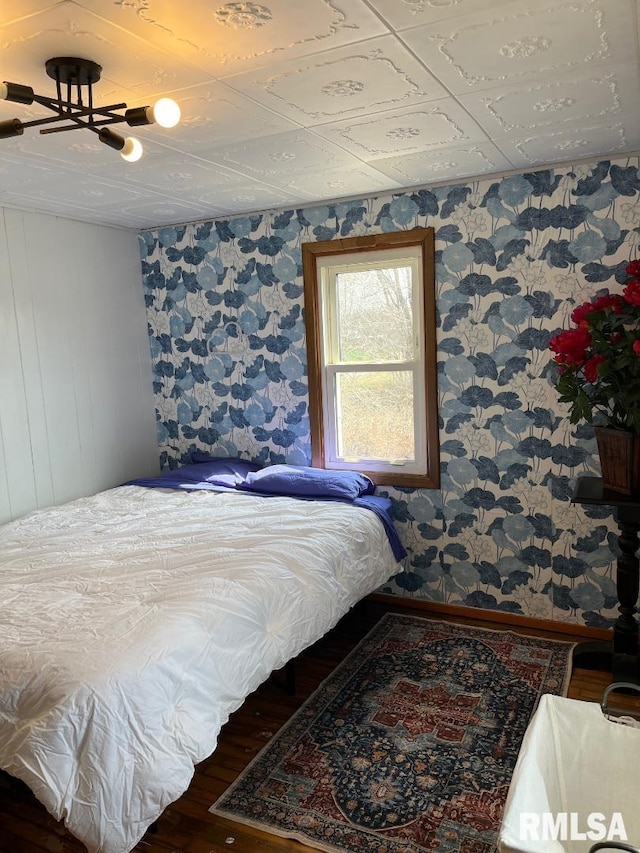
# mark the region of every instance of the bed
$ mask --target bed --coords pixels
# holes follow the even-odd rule
[[[39,510],[0,528],[0,768],[25,782],[51,814],[94,853],[124,853],[131,850],[164,809],[188,788],[196,764],[213,753],[222,724],[261,682],[329,630],[358,601],[399,571],[399,550],[383,514],[367,505],[368,494],[352,500],[309,495],[288,496],[268,488],[246,487],[246,473],[217,485],[208,478],[171,484],[174,473],[158,481],[138,481],[60,506]]]

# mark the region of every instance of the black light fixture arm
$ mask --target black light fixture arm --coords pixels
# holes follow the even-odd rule
[[[78,121],[78,125],[72,125],[54,130],[73,129],[80,127],[89,127],[105,123],[117,123],[127,120],[122,116],[112,111],[126,108],[126,103],[113,104],[99,109],[88,107],[78,107],[73,103],[62,101],[62,102],[42,96],[35,96],[33,100],[56,112],[56,115],[48,117],[22,122],[22,127],[36,126],[60,121],[61,119]],[[95,121],[91,118],[95,115],[105,116],[104,121]],[[52,129],[42,131],[43,133],[56,132]],[[89,117],[89,121],[80,121],[84,117]]]
[[[132,137],[123,138],[104,126],[124,122],[130,126],[148,125],[157,121],[162,127],[171,127],[179,122],[180,110],[177,104],[169,99],[162,99],[153,107],[127,108],[126,102],[97,107],[93,104],[93,84],[100,79],[102,67],[92,61],[73,57],[59,57],[48,60],[45,67],[48,75],[56,82],[56,98],[36,94],[31,87],[7,81],[0,83],[0,98],[12,102],[29,105],[35,102],[52,111],[55,115],[23,122],[16,118],[0,122],[0,139],[22,135],[26,127],[47,125],[62,121],[70,122],[59,126],[40,129],[41,135],[85,128],[97,134],[102,142],[121,151],[123,158],[130,160],[138,159],[143,150],[141,144]],[[63,98],[63,84],[66,85],[66,98]],[[118,110],[125,110],[124,114],[115,111]],[[72,99],[75,90],[76,100]],[[86,92],[83,98],[83,86]]]

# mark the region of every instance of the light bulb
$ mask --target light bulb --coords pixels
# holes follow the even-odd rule
[[[123,159],[129,162],[136,162],[141,158],[143,151],[143,147],[139,140],[133,137],[126,137],[124,141],[124,145],[120,152]]]
[[[181,117],[181,111],[179,105],[173,100],[169,98],[160,98],[154,105],[152,109],[153,119],[156,123],[165,128],[171,128],[177,125]]]

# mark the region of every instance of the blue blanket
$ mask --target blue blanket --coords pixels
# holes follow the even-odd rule
[[[389,498],[373,495],[374,485],[365,475],[348,471],[331,471],[300,466],[275,465],[261,470],[258,465],[245,460],[209,457],[204,454],[197,454],[196,461],[176,469],[166,471],[155,477],[133,479],[124,484],[153,488],[166,488],[187,490],[240,491],[264,497],[286,496],[302,500],[314,500],[342,502],[367,509],[375,513],[382,521],[395,558],[398,562],[407,555],[396,530],[391,511],[392,504]]]

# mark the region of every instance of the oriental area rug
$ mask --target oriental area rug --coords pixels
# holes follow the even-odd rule
[[[388,613],[324,682],[210,809],[212,813],[282,836],[293,838],[322,851],[363,853],[494,853],[509,784],[525,729],[542,693],[566,694],[573,644]]]

